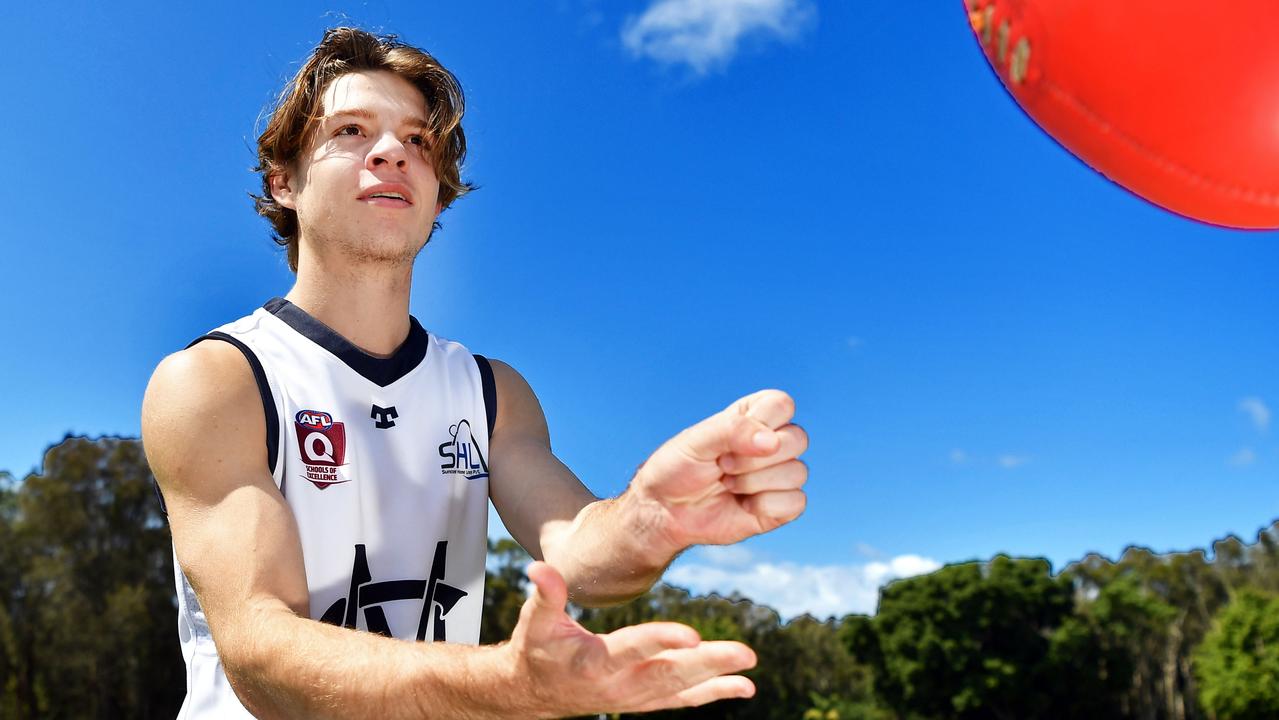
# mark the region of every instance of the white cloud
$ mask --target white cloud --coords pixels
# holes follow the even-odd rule
[[[998,457],[997,461],[1000,466],[1006,469],[1012,469],[1028,463],[1030,459],[1029,457],[1009,454],[1005,454]]]
[[[1253,424],[1259,432],[1264,433],[1268,430],[1269,422],[1270,424],[1271,413],[1268,407],[1260,398],[1254,397],[1248,397],[1241,400],[1238,405],[1238,409],[1249,416]]]
[[[729,545],[725,546],[700,546],[696,553],[707,562],[715,566],[738,567],[747,565],[754,559],[751,551],[740,545]]]
[[[1234,454],[1227,459],[1228,464],[1237,467],[1246,467],[1251,465],[1255,462],[1256,458],[1255,452],[1251,448],[1245,447]]]
[[[969,456],[966,451],[957,448],[951,450],[949,454],[949,459],[952,464],[958,465],[962,465],[967,463],[969,459]]]
[[[865,567],[866,575],[880,586],[894,579],[909,577],[928,573],[940,568],[941,564],[934,560],[916,555],[902,555],[894,558],[887,563],[881,562],[873,562]]]
[[[883,553],[876,548],[864,542],[857,542],[854,548],[858,555],[871,559],[877,559],[883,556]]]
[[[795,40],[815,17],[815,8],[810,0],[654,0],[641,15],[629,17],[624,24],[621,35],[624,45],[636,56],[650,58],[666,64],[687,64],[697,75],[727,65],[737,52],[741,42],[747,37],[768,37],[788,41]]]
[[[894,579],[927,573],[942,567],[937,561],[915,555],[902,555],[885,562],[843,565],[802,565],[794,563],[758,563],[736,570],[693,563],[678,564],[666,574],[665,581],[700,593],[717,592],[725,596],[736,591],[753,601],[775,608],[785,620],[807,613],[819,618],[855,613],[872,614],[876,609],[879,588]]]

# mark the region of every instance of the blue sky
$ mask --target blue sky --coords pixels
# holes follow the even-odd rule
[[[911,4],[751,0],[643,0],[557,3],[228,3],[203,11],[136,4],[6,5],[9,129],[0,139],[6,309],[0,316],[0,467],[22,477],[64,433],[137,435],[140,398],[154,364],[198,335],[288,291],[291,276],[247,200],[259,113],[327,27],[345,22],[394,33],[433,52],[458,75],[467,94],[468,178],[482,187],[452,208],[418,264],[411,310],[431,330],[518,367],[542,398],[558,454],[600,495],[620,493],[633,470],[663,439],[748,392],[772,385],[792,392],[810,437],[810,510],[793,525],[735,548],[688,552],[670,578],[701,590],[737,588],[788,613],[869,610],[884,579],[1000,552],[1048,557],[1058,568],[1092,550],[1114,556],[1134,542],[1161,551],[1202,546],[1231,531],[1248,539],[1279,514],[1275,489],[1279,460],[1269,410],[1279,399],[1279,299],[1274,290],[1279,237],[1200,226],[1148,205],[1086,168],[1044,135],[1011,102],[985,64],[958,2],[924,11]]]

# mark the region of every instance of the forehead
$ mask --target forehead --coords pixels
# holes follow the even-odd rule
[[[423,95],[416,87],[402,77],[388,71],[361,71],[342,75],[333,80],[324,91],[322,102],[322,111],[325,116],[330,116],[346,110],[363,110],[390,117],[421,117],[427,112],[427,104]]]

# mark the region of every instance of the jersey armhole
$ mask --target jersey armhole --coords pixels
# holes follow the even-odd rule
[[[491,441],[497,414],[497,397],[493,372],[490,363],[487,358],[475,353],[474,358],[480,374],[482,386],[488,432]]]
[[[269,471],[274,475],[276,468],[279,451],[279,418],[272,394],[263,366],[253,351],[241,341],[221,331],[214,331],[200,337],[189,344],[187,348],[209,339],[227,342],[240,350],[250,365],[262,400],[266,427],[266,441]]]

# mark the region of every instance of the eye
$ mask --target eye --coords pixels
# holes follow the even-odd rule
[[[418,134],[414,134],[407,137],[407,142],[411,144],[416,145],[423,149],[429,149],[429,142],[425,136]]]
[[[357,136],[361,134],[361,128],[357,125],[352,124],[340,127],[335,133],[335,136],[348,135],[353,136]]]

